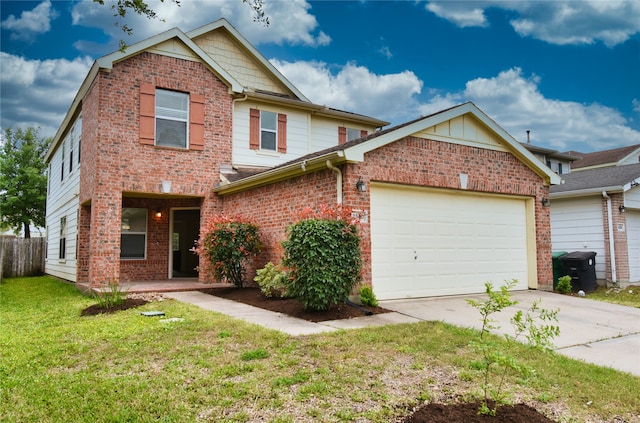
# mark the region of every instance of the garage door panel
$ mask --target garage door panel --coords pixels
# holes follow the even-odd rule
[[[483,292],[486,280],[499,286],[504,280],[517,278],[520,282],[516,289],[527,289],[528,264],[525,199],[488,196],[473,196],[458,192],[428,190],[417,188],[387,185],[371,185],[371,223],[373,288],[377,296],[382,299],[461,294]]]

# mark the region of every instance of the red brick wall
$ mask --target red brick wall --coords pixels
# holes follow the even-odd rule
[[[206,198],[201,210],[204,217],[212,215],[218,209],[217,198],[211,194],[211,189],[219,178],[219,163],[231,163],[232,100],[225,85],[200,63],[148,53],[142,53],[115,65],[109,73],[99,73],[93,86],[83,101],[82,176],[80,199],[82,204],[90,204],[90,235],[80,234],[81,240],[89,239],[89,251],[82,250],[80,261],[88,262],[87,278],[92,285],[126,278],[155,278],[161,272],[166,279],[168,254],[168,222],[159,222],[150,227],[147,260],[134,263],[120,264],[120,220],[123,197],[133,196],[162,196],[161,180],[172,181],[171,195]],[[199,151],[157,147],[139,143],[139,112],[140,86],[144,83],[152,84],[159,88],[182,91],[205,96],[204,151]],[[154,246],[155,230],[163,231],[158,236],[165,239],[165,245]]]
[[[548,198],[548,188],[543,186],[540,178],[515,157],[509,153],[410,137],[366,154],[365,163],[342,165],[344,204],[368,214],[370,210],[370,185],[372,181],[387,182],[443,188],[459,189],[459,173],[469,174],[468,190],[475,191],[535,197],[536,233],[538,285],[540,289],[552,290],[552,266],[549,209],[541,205],[541,198]],[[307,206],[317,206],[321,204],[334,204],[336,199],[336,174],[329,169],[261,188],[224,197],[224,210],[229,213],[240,213],[258,223],[264,236],[264,241],[267,248],[258,261],[258,267],[269,261],[279,262],[282,252],[279,244],[285,237],[285,229],[293,220],[295,213]],[[371,246],[369,222],[361,224],[364,272],[363,276],[365,283],[371,283]],[[368,187],[367,193],[356,192],[355,185],[361,176]]]

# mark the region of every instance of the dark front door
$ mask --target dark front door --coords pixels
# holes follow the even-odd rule
[[[172,277],[197,277],[198,256],[192,251],[199,236],[200,222],[200,210],[174,210],[173,217],[172,252]]]

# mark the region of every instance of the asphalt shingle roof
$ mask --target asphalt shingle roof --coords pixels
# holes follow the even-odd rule
[[[576,169],[591,166],[607,164],[615,164],[620,160],[632,153],[636,149],[640,148],[640,144],[630,146],[584,154],[583,153],[571,152],[567,153],[580,158],[572,163],[572,168]]]
[[[564,182],[563,184],[550,187],[550,192],[555,193],[594,189],[598,188],[621,187],[630,182],[640,177],[640,164],[635,164],[591,169],[569,173],[561,176]]]

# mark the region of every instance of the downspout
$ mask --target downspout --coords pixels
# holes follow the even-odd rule
[[[342,204],[343,202],[342,183],[342,173],[340,169],[334,166],[333,165],[330,160],[326,160],[326,164],[329,169],[334,171],[337,175],[336,189],[337,195],[337,204]]]
[[[606,191],[602,191],[602,196],[607,199],[607,217],[608,223],[609,241],[610,255],[611,271],[612,281],[615,285],[617,283],[616,266],[615,256],[613,223],[612,214],[611,198],[608,196]]]

